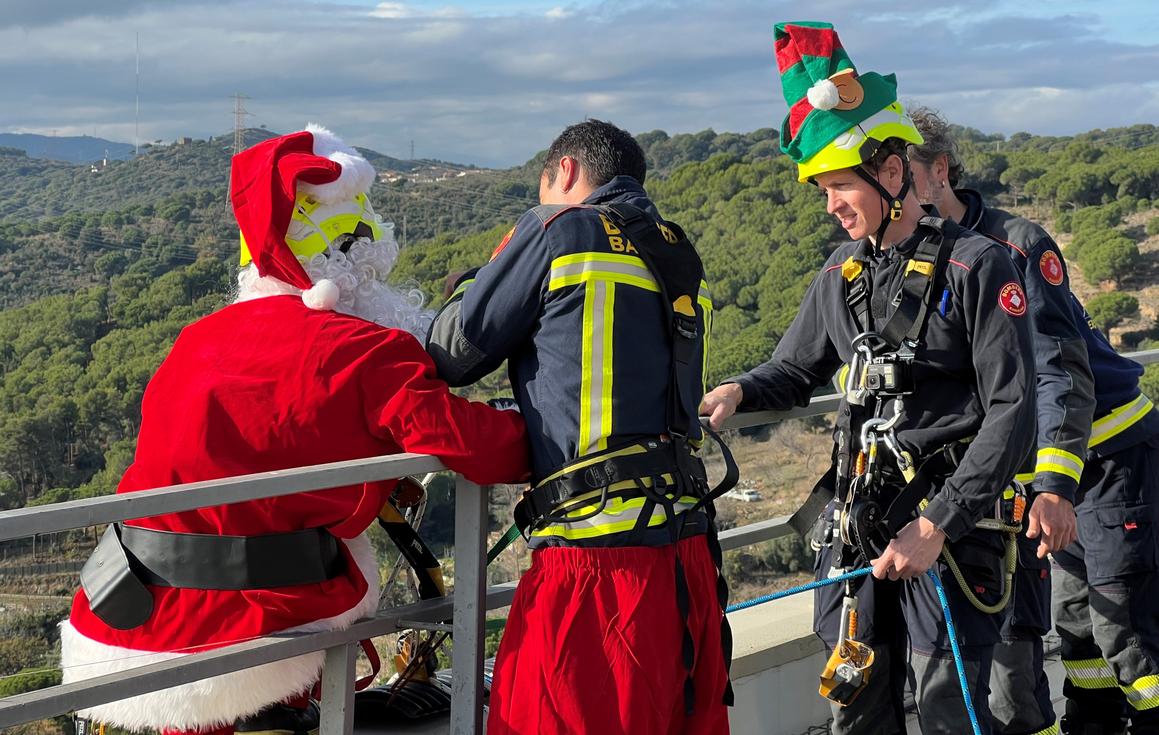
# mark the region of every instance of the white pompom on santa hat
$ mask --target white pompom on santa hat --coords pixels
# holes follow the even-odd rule
[[[327,279],[312,283],[292,249],[286,242],[286,236],[298,194],[308,194],[323,204],[347,201],[369,190],[375,179],[375,170],[364,157],[327,129],[310,123],[305,130],[266,140],[234,156],[231,169],[231,199],[236,218],[259,275],[273,277],[301,289],[303,301],[310,309],[331,311],[338,302],[339,290],[334,282]]]

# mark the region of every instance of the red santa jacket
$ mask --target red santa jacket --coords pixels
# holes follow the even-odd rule
[[[447,466],[482,484],[519,480],[527,477],[529,461],[524,423],[516,412],[503,412],[451,395],[419,342],[410,334],[339,313],[309,310],[297,296],[274,296],[231,305],[185,328],[145,391],[135,460],[122,479],[118,493],[404,451],[437,455]],[[323,583],[259,590],[225,591],[152,587],[156,607],[146,624],[126,632],[108,627],[90,611],[83,590],[74,599],[70,622],[81,635],[103,645],[146,651],[192,651],[275,632],[342,615],[360,603],[369,586],[348,551],[345,573]],[[341,540],[355,538],[371,524],[395,483],[390,481],[212,507],[131,521],[129,525],[176,532],[255,535],[324,527]]]

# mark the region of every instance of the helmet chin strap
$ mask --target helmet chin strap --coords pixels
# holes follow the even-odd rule
[[[889,207],[887,217],[884,212],[882,220],[874,236],[874,248],[879,254],[882,248],[882,240],[886,230],[891,223],[901,219],[903,212],[903,202],[911,185],[911,177],[906,174],[901,189],[896,196],[889,193],[881,183],[862,166],[856,166],[853,170],[876,190]]]

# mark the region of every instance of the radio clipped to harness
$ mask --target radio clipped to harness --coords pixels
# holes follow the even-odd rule
[[[868,683],[874,656],[872,647],[855,639],[857,632],[857,597],[848,595],[844,598],[842,607],[841,636],[820,676],[819,694],[841,706],[847,706],[864,690]]]

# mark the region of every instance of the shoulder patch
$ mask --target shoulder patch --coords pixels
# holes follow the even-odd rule
[[[1026,313],[1027,307],[1027,300],[1021,285],[1015,281],[1010,281],[1001,288],[998,299],[1000,307],[1009,314],[1016,317],[1021,317]]]
[[[495,260],[501,253],[511,240],[513,235],[515,232],[515,227],[512,227],[505,235],[497,247],[493,251],[490,257],[490,260]]]
[[[1039,263],[1039,267],[1043,277],[1050,285],[1059,286],[1063,283],[1065,273],[1059,256],[1052,250],[1047,250],[1041,257]]]

